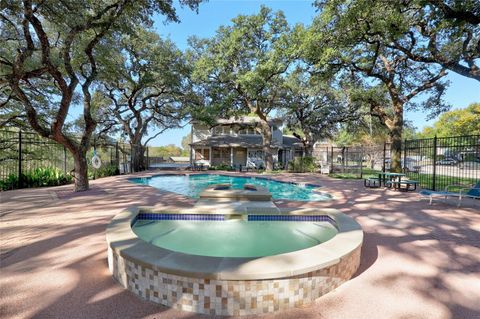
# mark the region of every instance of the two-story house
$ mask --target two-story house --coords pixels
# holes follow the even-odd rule
[[[221,119],[217,121],[216,125],[211,128],[201,123],[192,123],[191,160],[192,165],[200,163],[213,166],[224,164],[236,167],[254,167],[259,168],[264,166],[264,157],[262,148],[263,144],[263,138],[258,127],[259,118],[249,116],[245,116],[234,119]],[[272,132],[272,146],[274,150],[274,160],[280,167],[284,167],[286,163],[294,157],[303,155],[303,147],[301,142],[298,138],[291,136],[283,135],[280,129],[282,121],[278,119],[271,119],[269,122]]]

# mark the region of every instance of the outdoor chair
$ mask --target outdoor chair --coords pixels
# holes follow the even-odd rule
[[[439,191],[423,190],[418,193],[424,197],[429,198],[431,206],[434,197],[444,197],[446,201],[447,197],[454,197],[458,198],[458,202],[457,207],[460,207],[463,198],[480,199],[480,181],[471,187],[466,187],[463,185],[448,185],[444,191]],[[460,186],[464,186],[460,188],[459,192],[454,192],[448,190],[453,187],[458,187]]]

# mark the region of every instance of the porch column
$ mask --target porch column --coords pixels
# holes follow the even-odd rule
[[[230,165],[233,166],[233,147],[230,147]]]

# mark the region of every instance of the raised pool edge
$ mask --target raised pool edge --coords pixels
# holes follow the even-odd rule
[[[336,222],[338,234],[327,242],[305,249],[284,254],[257,258],[212,257],[183,254],[154,246],[138,238],[131,229],[132,222],[140,212],[156,213],[146,208],[132,207],[114,217],[107,228],[108,256],[108,264],[113,277],[124,287],[144,299],[181,310],[212,315],[251,315],[283,310],[308,304],[349,280],[358,269],[360,262],[360,253],[363,241],[363,232],[359,224],[347,215],[332,209],[304,209],[282,212],[288,215],[326,215]]]

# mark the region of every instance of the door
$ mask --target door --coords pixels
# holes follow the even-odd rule
[[[236,167],[240,165],[244,166],[246,165],[247,153],[247,152],[245,148],[235,148],[233,151],[233,165]]]

